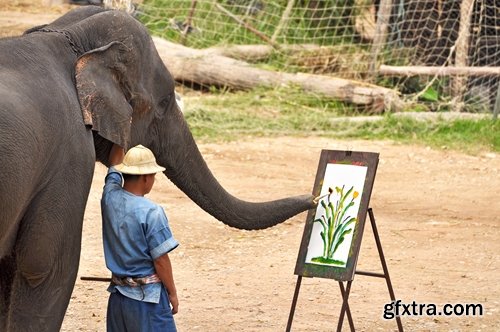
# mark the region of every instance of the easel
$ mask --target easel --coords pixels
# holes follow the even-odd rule
[[[383,269],[383,273],[362,271],[356,270],[355,274],[373,277],[384,278],[386,281],[390,296],[392,301],[396,300],[382,248],[372,208],[368,208],[368,213],[379,255],[381,263]],[[343,323],[344,317],[347,314],[350,330],[355,331],[354,325],[348,302],[352,283],[352,280],[349,280],[344,288],[344,282],[338,280],[342,298],[343,300],[336,332],[341,332]],[[299,292],[302,279],[302,275],[299,275],[297,281],[287,325],[286,331],[290,332]],[[399,316],[395,316],[399,332],[403,332],[403,328],[401,320]]]

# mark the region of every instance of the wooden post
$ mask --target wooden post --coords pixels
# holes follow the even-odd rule
[[[181,33],[181,44],[184,45],[185,45],[186,39],[188,33],[190,28],[191,28],[192,18],[194,14],[197,3],[197,0],[192,0],[191,7],[187,18],[185,24],[184,29]]]
[[[271,40],[273,43],[277,40],[276,39],[281,32],[282,29],[286,26],[295,3],[295,0],[289,0],[286,8],[275,31],[272,36]]]
[[[387,33],[392,7],[392,0],[381,0],[377,17],[375,34],[371,49],[372,61],[369,68],[372,78],[374,78],[376,74],[378,56],[381,50],[384,46],[386,42],[387,38]]]
[[[473,10],[474,0],[463,0],[460,9],[460,20],[458,36],[455,46],[455,67],[466,67],[468,63],[467,59],[468,55],[470,35],[470,23]],[[461,112],[462,108],[462,101],[465,88],[467,81],[467,77],[457,76],[453,81],[452,92],[455,96],[454,100],[453,111]]]
[[[495,104],[493,111],[493,120],[497,120],[500,109],[500,83],[497,83],[498,86],[497,91],[496,99]]]

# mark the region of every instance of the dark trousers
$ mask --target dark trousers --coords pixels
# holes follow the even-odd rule
[[[138,301],[127,297],[123,295],[118,291],[110,294],[107,310],[107,332],[177,332],[170,305],[168,294],[163,286],[159,304]]]

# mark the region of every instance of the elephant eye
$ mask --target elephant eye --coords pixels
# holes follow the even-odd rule
[[[164,98],[163,98],[159,104],[159,107],[163,109],[163,108],[167,108],[170,101],[170,97],[166,97]]]

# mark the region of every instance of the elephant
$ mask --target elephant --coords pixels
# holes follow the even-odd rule
[[[114,143],[127,149],[140,143],[152,150],[159,164],[166,168],[164,174],[194,202],[217,219],[232,227],[247,230],[263,229],[280,223],[299,213],[313,208],[316,204],[311,194],[299,195],[267,202],[247,202],[234,197],[224,189],[211,172],[198,148],[175,98],[175,82],[159,55],[147,30],[139,21],[123,11],[107,10],[97,6],[85,6],[71,10],[51,23],[29,29],[21,36],[0,39],[0,303],[0,331],[56,331],[60,329],[77,276],[81,245],[83,218],[96,162],[109,166],[109,153]]]

